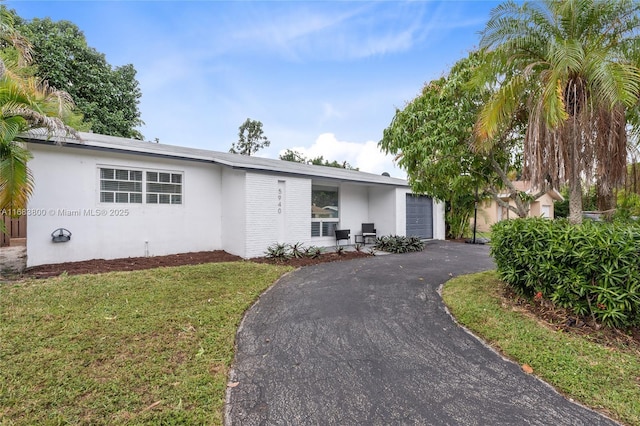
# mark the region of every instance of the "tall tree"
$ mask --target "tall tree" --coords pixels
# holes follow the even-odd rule
[[[113,68],[107,61],[104,55],[88,45],[83,33],[74,23],[67,21],[53,21],[49,18],[26,21],[21,20],[17,27],[33,44],[33,61],[37,68],[37,76],[48,81],[51,86],[65,91],[71,95],[78,109],[84,114],[85,120],[91,124],[91,130],[96,133],[128,138],[143,139],[142,134],[135,128],[143,123],[138,107],[141,94],[135,68],[130,64]]]
[[[528,212],[528,197],[516,190],[509,178],[510,173],[519,168],[517,152],[520,135],[517,128],[501,136],[490,152],[483,154],[472,151],[473,127],[482,103],[488,98],[490,90],[486,85],[473,87],[471,82],[477,68],[482,62],[482,56],[477,52],[472,52],[469,56],[457,62],[447,76],[430,82],[424,86],[421,94],[396,113],[389,127],[385,129],[379,145],[384,151],[395,155],[399,166],[407,171],[410,185],[415,192],[425,192],[447,203],[447,221],[449,237],[460,238],[464,233],[477,200],[474,192],[479,191],[479,198],[493,197],[501,205],[513,211],[520,216],[526,216]],[[513,199],[513,204],[504,202],[498,195],[505,192],[505,186]]]
[[[22,77],[20,72],[4,62],[0,54],[0,210],[13,215],[16,209],[24,208],[33,188],[33,180],[26,163],[33,157],[20,140],[20,134],[33,129],[43,129],[49,132],[63,131],[77,136],[76,131],[66,125],[63,120],[70,119],[77,119],[72,112],[73,102],[67,93],[50,88],[46,83],[34,77]],[[11,48],[20,53],[21,60],[17,64],[27,64],[31,47],[27,41],[14,29],[12,16],[0,8],[0,38],[3,42],[3,49]]]
[[[247,118],[243,124],[239,126],[239,132],[238,134],[239,140],[233,144],[229,151],[229,152],[243,155],[251,156],[261,149],[269,146],[270,142],[267,137],[263,134],[262,123],[258,121]]]
[[[496,135],[501,132],[517,110],[523,107],[529,112],[524,142],[524,173],[537,186],[549,181],[556,187],[565,182],[569,185],[570,222],[582,222],[582,176],[590,180],[597,175],[599,191],[609,193],[622,182],[625,172],[627,140],[625,113],[637,103],[640,86],[640,37],[639,3],[635,0],[546,0],[520,3],[509,1],[495,8],[482,34],[481,47],[492,52],[495,59],[485,72],[492,79],[503,78],[502,84],[481,112],[476,128],[479,149],[490,147]]]

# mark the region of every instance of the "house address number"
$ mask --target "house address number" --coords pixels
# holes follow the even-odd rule
[[[282,212],[282,190],[280,187],[278,190],[278,201],[277,206],[278,206],[277,210],[278,214],[281,214]]]

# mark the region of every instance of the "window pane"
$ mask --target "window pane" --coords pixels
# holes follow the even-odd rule
[[[311,236],[314,237],[319,237],[320,235],[320,222],[311,222]]]
[[[175,183],[182,183],[182,175],[178,174],[172,174],[172,182]]]
[[[142,171],[131,171],[130,174],[130,180],[137,181],[142,181]]]
[[[142,203],[142,194],[140,193],[131,193],[130,196],[130,203]]]
[[[160,173],[158,174],[159,180],[160,182],[169,183],[171,182],[171,174],[167,173]]]
[[[147,181],[152,182],[157,182],[158,180],[158,173],[154,172],[147,172]]]
[[[104,169],[100,169],[101,175],[100,173],[101,179],[113,179],[114,177],[114,170],[112,169],[106,169],[102,168]]]
[[[157,194],[147,194],[146,201],[147,203],[152,204],[157,204],[158,202],[158,198]]]
[[[116,198],[116,203],[128,203],[129,199],[129,194],[127,193],[119,193],[119,192],[115,194]]]
[[[182,204],[182,196],[180,195],[171,195],[171,204]]]
[[[116,170],[116,179],[119,180],[129,180],[129,171],[127,170]]]
[[[322,222],[322,236],[335,236],[335,230],[337,226],[337,222]]]
[[[159,194],[158,197],[159,203],[162,204],[170,204],[170,195],[168,194]]]
[[[107,202],[111,203],[114,202],[114,194],[111,192],[101,192],[100,197],[100,201],[103,202]]]
[[[339,218],[338,201],[338,188],[318,186],[312,186],[312,195],[311,218]]]

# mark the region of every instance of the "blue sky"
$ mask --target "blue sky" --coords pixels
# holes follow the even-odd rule
[[[4,3],[24,18],[44,17],[75,22],[84,33],[90,46],[105,54],[109,63],[115,66],[131,63],[135,67],[142,94],[140,109],[145,125],[140,129],[147,140],[159,139],[161,143],[225,151],[237,140],[238,127],[248,118],[261,121],[272,146],[257,154],[274,159],[287,148],[299,151],[309,157],[322,155],[329,160],[346,161],[362,170],[374,173],[389,172],[393,176],[404,177],[405,173],[393,165],[392,158],[379,152],[377,144],[396,111],[418,94],[425,83],[442,75],[457,61],[478,45],[480,31],[498,2],[480,1],[405,1],[354,2],[314,1],[23,1],[9,0]]]

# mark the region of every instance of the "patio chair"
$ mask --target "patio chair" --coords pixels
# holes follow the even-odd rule
[[[362,238],[363,244],[367,245],[366,244],[367,237],[368,238],[377,238],[377,232],[375,228],[374,227],[374,223],[363,223],[362,226]]]
[[[350,231],[349,229],[345,230],[340,230],[336,229],[335,231],[336,241],[336,246],[339,246],[341,240],[347,240],[347,244],[351,243],[350,242]]]

